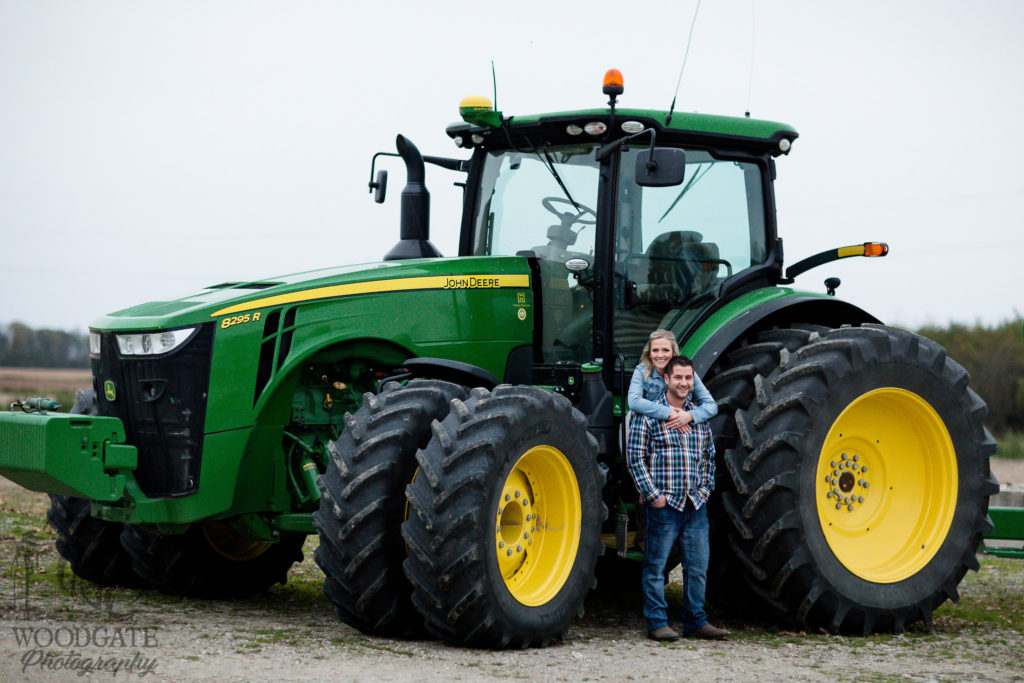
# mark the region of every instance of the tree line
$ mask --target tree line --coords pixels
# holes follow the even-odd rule
[[[962,365],[971,375],[971,387],[986,401],[988,408],[987,426],[994,431],[1001,432],[1011,429],[1017,431],[1024,431],[1024,341],[1022,337],[1022,319],[1017,319],[995,327],[971,326],[955,324],[945,327],[928,326],[918,330],[919,334],[937,341],[945,347],[949,356]]]
[[[20,322],[14,322],[0,328],[0,366],[60,368],[83,368],[89,366],[89,349],[87,333],[45,329],[35,330]]]
[[[986,422],[991,429],[1000,432],[1010,429],[1024,431],[1024,341],[1022,337],[1022,320],[1018,319],[992,327],[952,324],[946,327],[927,326],[916,332],[942,344],[952,358],[965,367],[971,375],[971,387],[987,402],[989,413]],[[84,368],[89,366],[87,333],[45,329],[35,330],[22,323],[14,322],[0,328],[0,366],[63,368]]]

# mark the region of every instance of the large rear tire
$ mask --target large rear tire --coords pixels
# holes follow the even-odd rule
[[[133,525],[126,525],[120,542],[132,557],[134,571],[154,588],[170,594],[202,598],[246,598],[263,592],[275,584],[286,582],[288,569],[303,558],[302,549],[305,534],[288,534],[272,544],[244,539],[226,522],[209,522],[193,525],[186,533],[179,535],[162,534]]]
[[[573,618],[582,614],[585,595],[594,585],[595,562],[602,551],[600,532],[606,509],[600,496],[605,475],[596,462],[597,442],[587,431],[586,419],[562,396],[538,388],[501,385],[492,392],[476,388],[467,402],[453,401],[451,414],[441,423],[435,423],[429,445],[417,453],[419,472],[407,491],[411,511],[402,529],[410,552],[403,566],[414,588],[413,601],[431,633],[453,644],[494,648],[543,646],[564,636]]]
[[[141,585],[143,581],[133,572],[131,559],[119,542],[124,525],[95,518],[90,515],[90,500],[50,494],[51,505],[47,513],[47,520],[57,534],[56,549],[77,576],[101,586],[118,586],[135,587]],[[95,389],[77,390],[75,402],[69,412],[73,414],[98,415]]]
[[[340,620],[365,633],[388,636],[410,636],[423,632],[422,618],[411,604],[412,589],[401,567],[407,553],[400,533],[406,510],[405,488],[416,471],[415,450],[426,445],[431,435],[431,421],[447,416],[451,398],[465,398],[469,392],[462,386],[441,381],[416,379],[404,387],[389,382],[378,395],[367,393],[358,412],[345,415],[345,429],[339,439],[330,445],[331,461],[319,484],[322,495],[319,509],[312,517],[321,540],[314,557],[325,574],[324,592],[336,605]]]
[[[947,599],[958,599],[957,586],[967,570],[979,568],[975,552],[983,533],[992,528],[987,520],[988,495],[998,490],[988,466],[996,445],[982,423],[986,410],[984,403],[968,386],[969,375],[938,344],[905,331],[876,324],[823,332],[793,354],[785,353],[779,368],[756,380],[756,397],[749,409],[736,413],[741,444],[723,456],[734,487],[723,496],[723,505],[733,524],[729,539],[749,586],[778,614],[805,627],[866,634],[878,630],[901,632],[907,624],[921,620],[930,624],[932,611]]]
[[[766,329],[755,333],[724,354],[705,378],[706,386],[718,405],[718,413],[710,422],[716,450],[716,474],[715,493],[708,503],[710,530],[711,555],[708,574],[707,595],[709,602],[719,609],[739,615],[760,617],[759,602],[746,587],[741,574],[742,568],[734,554],[729,541],[732,524],[722,505],[723,495],[735,489],[723,460],[724,454],[737,446],[739,437],[735,417],[737,411],[748,407],[755,397],[755,380],[758,375],[767,375],[777,367],[784,352],[793,352],[809,342],[812,333],[827,331],[823,326],[798,324],[791,327]]]

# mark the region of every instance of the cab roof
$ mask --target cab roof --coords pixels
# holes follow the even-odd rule
[[[654,129],[659,144],[690,145],[744,149],[756,153],[769,153],[775,156],[787,153],[798,134],[790,125],[773,121],[687,112],[673,112],[667,125],[668,112],[659,110],[616,108],[612,135],[607,134],[611,111],[607,108],[504,117],[500,127],[477,125],[463,121],[451,124],[446,131],[461,147],[471,148],[481,146],[487,149],[499,149],[537,146],[543,144],[567,144],[583,142],[607,142],[637,131],[637,124]]]

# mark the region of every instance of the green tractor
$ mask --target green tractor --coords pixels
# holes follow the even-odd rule
[[[607,108],[507,118],[481,98],[467,98],[448,134],[465,158],[424,157],[407,138],[396,139],[408,176],[401,198],[401,239],[383,261],[252,281],[219,283],[181,299],[146,303],[99,318],[90,328],[93,386],[79,395],[71,414],[7,412],[0,419],[0,473],[27,488],[50,493],[58,550],[77,574],[98,584],[145,586],[185,596],[248,597],[284,580],[308,533],[320,534],[315,556],[341,620],[367,633],[395,636],[433,635],[455,644],[493,648],[541,646],[563,637],[597,579],[641,557],[636,524],[637,496],[623,459],[626,384],[647,336],[656,328],[672,329],[720,406],[713,424],[717,454],[710,598],[722,607],[766,610],[789,623],[841,632],[899,631],[954,598],[988,525],[988,497],[997,487],[988,469],[994,443],[983,425],[987,407],[968,386],[968,374],[934,342],[889,326],[834,296],[838,280],[829,277],[823,293],[792,289],[795,276],[837,258],[885,255],[885,244],[867,243],[817,254],[784,268],[773,203],[776,158],[789,152],[798,133],[784,124],[752,119],[616,108],[622,82],[610,71]],[[466,174],[459,256],[443,258],[429,240],[425,163]],[[384,201],[388,175],[371,169],[371,189]]]

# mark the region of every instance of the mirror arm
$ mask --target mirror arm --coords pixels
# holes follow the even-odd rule
[[[469,168],[469,161],[460,159],[424,155],[423,158],[424,161],[441,167],[450,170],[466,172]]]
[[[375,180],[375,165],[378,157],[382,156],[399,157],[400,155],[396,153],[384,152],[379,152],[374,154],[371,161],[370,179],[368,185],[371,193],[378,187],[378,183]]]
[[[647,128],[642,131],[616,140],[600,147],[595,153],[595,160],[599,162],[621,147],[625,146],[629,141],[642,135],[649,133],[651,134],[651,149],[654,150],[656,134],[654,128]]]

